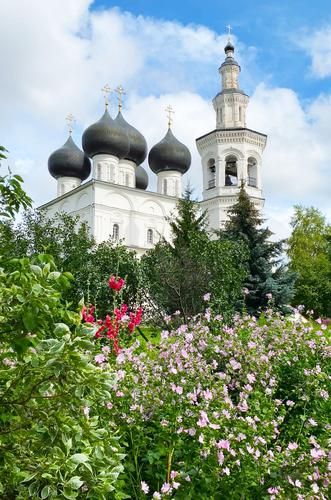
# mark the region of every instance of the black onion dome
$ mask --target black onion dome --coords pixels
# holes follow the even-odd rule
[[[151,149],[148,158],[149,165],[152,171],[156,174],[162,171],[178,171],[183,174],[187,172],[191,163],[191,155],[189,149],[183,144],[175,138],[170,128],[164,138]]]
[[[148,180],[148,175],[144,168],[140,165],[138,165],[135,172],[136,172],[136,188],[144,190],[146,190],[148,186],[149,178]]]
[[[70,135],[65,144],[51,154],[48,160],[48,168],[50,173],[54,178],[65,177],[74,177],[79,178],[83,181],[90,175],[91,169],[90,161],[87,155],[80,149],[77,146]]]
[[[227,53],[229,51],[233,51],[233,53],[235,49],[234,48],[234,47],[230,41],[228,41],[224,49],[224,52]]]
[[[233,54],[229,54],[229,52],[232,52],[233,53],[235,49],[233,45],[230,41],[228,41],[224,49],[225,55],[226,53],[226,58],[224,62],[220,65],[221,68],[225,66],[232,65],[238,66],[240,70],[240,66],[236,60],[234,59]]]
[[[113,155],[119,158],[124,158],[128,154],[129,148],[129,140],[127,131],[121,126],[113,120],[106,109],[101,119],[87,128],[84,132],[82,138],[82,145],[84,150],[88,156],[92,157],[98,154],[108,154]]]
[[[135,128],[126,121],[122,114],[120,110],[115,120],[115,123],[120,125],[125,131],[126,129],[129,139],[129,151],[125,158],[134,162],[139,165],[144,161],[147,155],[147,144],[145,139],[143,135]]]

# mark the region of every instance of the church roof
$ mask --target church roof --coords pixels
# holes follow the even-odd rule
[[[169,128],[164,138],[151,149],[148,158],[149,165],[152,171],[157,174],[163,171],[177,171],[183,174],[187,172],[191,163],[191,155],[189,149],[174,136],[170,127]]]
[[[125,120],[120,110],[114,122],[119,125],[127,132],[129,140],[129,150],[125,157],[125,158],[130,160],[134,162],[139,165],[146,159],[147,153],[147,144],[145,139],[143,135],[134,127]]]
[[[88,127],[84,132],[82,138],[82,145],[85,152],[91,157],[92,157],[98,154],[107,154],[115,156],[119,158],[125,158],[129,152],[130,148],[128,132],[117,120],[113,120],[106,109],[100,120]]]
[[[54,178],[65,177],[75,177],[84,180],[90,175],[91,169],[90,161],[87,155],[80,149],[76,146],[70,134],[65,144],[51,154],[48,160],[48,168],[50,173]]]

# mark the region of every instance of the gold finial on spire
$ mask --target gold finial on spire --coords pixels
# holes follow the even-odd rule
[[[109,95],[112,91],[109,85],[107,84],[105,84],[103,88],[100,90],[103,92],[105,104],[106,109],[108,109],[109,101]]]
[[[231,25],[227,25],[226,27],[228,30],[228,40],[230,43],[231,32],[232,28]]]
[[[123,103],[123,95],[126,95],[126,93],[122,85],[119,85],[115,90],[115,91],[117,94],[118,103],[118,107],[119,111],[121,111]]]
[[[66,117],[65,119],[67,123],[69,134],[70,136],[72,133],[73,129],[73,125],[76,120],[72,113],[69,113]]]
[[[173,120],[172,114],[176,113],[175,112],[170,104],[169,104],[165,110],[167,114],[168,122],[168,127],[170,128],[172,124]]]

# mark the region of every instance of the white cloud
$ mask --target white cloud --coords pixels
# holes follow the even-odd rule
[[[92,0],[5,0],[0,3],[0,17],[3,21],[0,33],[0,109],[1,113],[0,140],[11,152],[11,165],[24,175],[27,188],[37,205],[55,196],[56,187],[47,170],[47,159],[50,153],[66,141],[64,118],[68,112],[73,112],[78,120],[74,138],[79,145],[83,128],[101,117],[103,107],[100,89],[108,81],[112,86],[122,83],[128,90],[124,113],[125,117],[145,135],[150,147],[161,139],[166,131],[165,108],[170,102],[176,111],[173,129],[177,138],[190,147],[193,160],[188,177],[199,195],[201,183],[200,159],[195,146],[195,138],[215,128],[215,118],[210,99],[219,89],[218,65],[223,58],[224,37],[203,26],[187,25],[137,16],[114,9],[91,11]],[[260,83],[253,94],[248,111],[248,126],[268,134],[268,145],[265,153],[263,177],[265,186],[266,212],[271,215],[276,232],[282,235],[288,231],[286,222],[291,204],[301,202],[326,207],[329,181],[328,159],[331,152],[329,142],[331,127],[328,119],[331,111],[331,96],[319,97],[305,109],[291,89],[272,88]],[[255,85],[257,72],[254,63],[254,48],[248,48],[236,40],[243,70],[242,88]],[[200,95],[211,95],[206,99]]]
[[[314,76],[320,78],[324,78],[331,75],[331,26],[329,25],[317,30],[313,33],[309,33],[304,36],[300,36],[296,41],[297,45],[305,50],[311,58],[311,71]]]
[[[263,175],[266,192],[281,200],[294,203],[307,202],[318,195],[322,199],[327,197],[330,183],[330,171],[328,167],[331,150],[331,145],[326,139],[327,129],[330,136],[331,124],[326,124],[325,115],[327,108],[331,112],[331,102],[330,98],[321,106],[319,98],[305,110],[301,104],[295,92],[289,89],[281,88],[269,88],[262,84],[257,87],[251,101],[249,111],[249,123],[254,129],[263,131],[268,134],[268,142],[264,157]]]

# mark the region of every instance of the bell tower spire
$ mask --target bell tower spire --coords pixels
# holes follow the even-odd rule
[[[229,27],[228,39],[225,48],[225,59],[218,70],[221,76],[221,89],[212,101],[216,114],[216,128],[196,140],[197,148],[201,158],[203,177],[203,196],[202,207],[207,210],[210,229],[219,229],[224,223],[228,216],[228,209],[235,203],[241,183],[244,183],[246,191],[257,208],[262,208],[264,201],[262,194],[262,157],[267,138],[265,134],[246,128],[246,113],[249,97],[240,88],[239,79],[240,67],[234,56],[235,48],[231,41],[231,27]]]
[[[224,49],[226,57],[224,61],[219,68],[219,72],[221,76],[221,91],[217,94],[213,100],[213,104],[216,114],[216,127],[224,129],[229,128],[242,128],[246,127],[246,111],[249,99],[247,95],[240,89],[239,80],[239,75],[241,70],[240,66],[234,57],[235,48],[230,39],[230,33],[231,27],[228,26],[229,31],[228,36],[228,41]]]

